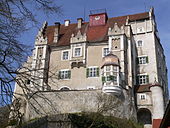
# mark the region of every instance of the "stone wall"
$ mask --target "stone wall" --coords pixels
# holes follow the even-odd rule
[[[53,115],[67,113],[91,112],[98,112],[102,113],[106,115],[110,115],[122,118],[127,118],[127,119],[131,118],[136,119],[136,110],[134,106],[133,101],[131,98],[131,91],[127,90],[124,90],[121,95],[122,96],[116,96],[109,94],[105,94],[101,92],[101,90],[79,90],[73,91],[74,90],[70,91],[57,91],[43,92],[39,92],[33,95],[31,99],[28,101],[27,108],[25,115],[25,119],[28,120],[41,117],[48,115]]]

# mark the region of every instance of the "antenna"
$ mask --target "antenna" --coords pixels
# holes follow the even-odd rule
[[[145,13],[146,11],[146,5],[145,0],[144,1]]]
[[[86,11],[86,6],[84,6],[84,21],[85,23]]]

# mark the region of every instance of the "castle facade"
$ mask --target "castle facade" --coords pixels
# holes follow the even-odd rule
[[[109,18],[108,17],[106,12],[94,13],[93,11],[89,16],[89,22],[83,22],[83,18],[78,18],[76,23],[72,23],[68,20],[65,20],[65,23],[61,25],[58,21],[52,26],[48,26],[47,22],[44,23],[42,28],[40,29],[36,38],[35,45],[32,57],[29,59],[30,67],[34,70],[31,72],[32,77],[37,76],[41,77],[43,79],[36,79],[39,90],[43,91],[54,90],[65,92],[84,90],[100,90],[104,93],[111,95],[115,95],[118,97],[122,95],[124,91],[130,92],[132,101],[136,107],[138,121],[144,123],[146,128],[150,128],[152,124],[163,118],[164,111],[168,101],[168,89],[167,70],[164,52],[158,33],[157,26],[153,9],[149,9],[151,11],[142,13],[117,17]],[[33,87],[37,85],[34,85],[31,79],[27,79],[27,86]],[[16,87],[15,92],[20,90]]]

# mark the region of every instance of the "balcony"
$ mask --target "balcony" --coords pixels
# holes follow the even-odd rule
[[[112,94],[119,95],[122,93],[122,88],[119,86],[109,86],[105,85],[107,86],[103,86],[102,90],[104,93],[108,93]]]

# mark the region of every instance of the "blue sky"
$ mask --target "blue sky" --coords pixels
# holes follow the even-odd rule
[[[65,19],[70,19],[72,23],[73,22],[76,22],[78,17],[79,18],[81,17],[84,18],[84,8],[85,10],[85,21],[88,21],[88,17],[89,13],[90,10],[99,9],[106,9],[109,17],[121,16],[131,14],[139,13],[147,11],[149,11],[149,9],[152,5],[154,7],[155,11],[156,20],[160,37],[162,45],[163,45],[165,55],[168,69],[170,71],[170,20],[170,0],[56,0],[56,3],[58,3],[58,5],[62,5],[62,7],[63,15],[56,15],[48,17],[42,16],[42,14],[36,14],[38,15],[38,19],[42,24],[45,20],[46,21],[50,24],[48,25],[53,25],[55,21],[56,22],[61,22],[61,24],[63,24]],[[21,39],[24,42],[30,45],[34,44],[35,37],[37,33],[38,29],[34,28],[24,34]],[[170,87],[170,73],[169,73],[168,77],[169,81],[169,89]]]

